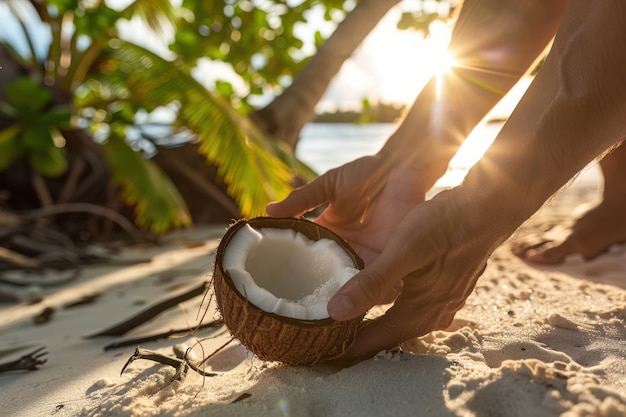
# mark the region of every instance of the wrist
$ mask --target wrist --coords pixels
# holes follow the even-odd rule
[[[419,182],[420,186],[425,192],[431,189],[434,185],[447,171],[449,162],[454,154],[455,150],[450,149],[446,150],[443,145],[437,145],[432,141],[420,141],[414,142],[409,145],[407,140],[404,144],[400,144],[401,141],[394,141],[393,135],[385,146],[376,154],[389,165],[393,167],[400,167]]]

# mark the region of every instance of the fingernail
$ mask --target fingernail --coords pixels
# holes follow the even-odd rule
[[[329,314],[332,318],[336,320],[340,320],[348,316],[352,311],[354,306],[352,302],[348,296],[344,295],[338,295],[330,300],[327,307]]]

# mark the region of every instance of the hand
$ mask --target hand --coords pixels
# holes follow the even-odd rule
[[[415,207],[394,230],[380,256],[342,287],[329,302],[328,309],[332,318],[339,320],[347,320],[357,317],[379,302],[380,294],[388,294],[402,282],[401,291],[394,304],[384,315],[368,322],[360,328],[355,342],[337,362],[342,366],[347,366],[372,356],[384,349],[392,348],[409,339],[448,327],[472,291],[478,278],[484,270],[489,255],[498,242],[498,234],[487,226],[489,215],[472,225],[475,219],[468,220],[466,205],[459,203],[457,190],[442,193],[433,199]]]
[[[268,204],[266,213],[275,217],[295,217],[326,203],[331,203],[315,221],[332,230],[346,240],[355,250],[364,261],[366,265],[372,262],[383,250],[394,228],[413,207],[423,201],[429,185],[421,185],[418,171],[412,167],[392,164],[380,155],[360,158],[339,168],[333,169],[306,185],[294,191],[284,201]]]
[[[427,186],[422,186],[415,169],[400,165],[391,166],[380,156],[364,157],[331,171],[295,191],[283,201],[269,205],[266,211],[273,216],[297,216],[326,202],[331,202],[316,221],[344,237],[365,261],[366,267],[335,294],[328,307],[332,318],[339,320],[347,320],[359,316],[375,305],[397,301],[386,314],[362,327],[354,344],[340,360],[345,365],[367,358],[386,348],[391,348],[408,339],[448,326],[471,292],[489,256],[484,241],[489,241],[487,233],[470,233],[467,225],[463,226],[461,213],[454,202],[454,192],[443,193],[433,200],[422,204]]]

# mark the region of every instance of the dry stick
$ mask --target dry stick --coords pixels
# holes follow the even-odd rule
[[[180,359],[167,356],[160,353],[139,347],[137,347],[134,354],[131,356],[123,367],[120,374],[121,375],[130,364],[136,360],[141,359],[150,360],[161,364],[170,366],[175,368],[177,372],[181,372],[181,368],[183,369],[191,364],[185,359]],[[201,370],[191,368],[203,376],[209,377],[216,376],[216,373],[205,372]],[[186,373],[184,369],[181,373]]]
[[[47,187],[45,181],[41,175],[35,173],[32,178],[32,184],[38,198],[42,206],[46,207],[54,204],[54,200],[53,200]]]
[[[218,353],[235,340],[232,336],[229,340],[219,347],[214,351],[206,357],[198,364],[203,365],[207,362],[207,361]]]
[[[70,199],[76,189],[80,179],[86,168],[86,164],[84,159],[81,155],[77,159],[70,172],[63,188],[60,194],[57,199],[56,203],[59,204],[67,203]]]
[[[0,208],[0,226],[10,227],[13,228],[18,228],[23,222],[21,217],[12,212]]]
[[[25,256],[19,253],[3,247],[0,247],[0,260],[9,262],[10,263],[21,268],[32,269],[38,268],[40,264],[38,260],[31,258]]]
[[[207,372],[200,368],[187,359],[188,353],[192,350],[190,348],[186,351],[184,360],[185,360],[190,368],[196,372],[202,375],[206,376]],[[223,349],[231,343],[235,339],[231,338],[229,340],[200,362],[199,365],[204,365],[208,359],[212,357]]]
[[[117,212],[106,207],[88,203],[68,203],[44,207],[28,212],[28,217],[34,218],[67,213],[86,212],[102,216],[112,220],[125,230],[136,242],[143,242],[144,238],[140,231],[127,219]]]
[[[23,356],[17,360],[1,364],[0,365],[0,373],[5,372],[24,370],[32,371],[38,369],[38,367],[46,363],[47,361],[45,357],[48,353],[45,347],[41,347]]]
[[[137,338],[129,339],[109,344],[104,347],[105,351],[122,347],[132,346],[147,342],[157,341],[159,340],[166,339],[172,336],[191,332],[189,328],[172,330],[160,333]],[[201,330],[207,328],[223,326],[223,320],[216,320],[211,322],[200,325],[194,328],[193,331]]]
[[[209,283],[205,281],[199,286],[187,292],[174,297],[169,298],[159,303],[154,305],[123,322],[95,334],[86,337],[87,339],[104,336],[120,336],[144,323],[145,323],[152,319],[159,314],[168,309],[177,305],[182,302],[204,293],[208,287]]]

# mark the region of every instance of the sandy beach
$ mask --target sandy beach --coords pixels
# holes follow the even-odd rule
[[[614,416],[626,416],[626,245],[617,246],[589,263],[574,255],[561,265],[547,268],[528,264],[513,256],[507,243],[495,253],[476,288],[450,328],[405,343],[400,350],[382,353],[349,369],[338,370],[322,365],[306,368],[262,362],[233,341],[206,362],[205,371],[216,374],[205,378],[191,371],[183,382],[173,381],[175,368],[144,360],[135,361],[120,375],[122,368],[137,346],[104,349],[110,344],[174,329],[196,328],[205,309],[204,323],[220,318],[215,308],[197,295],[121,336],[88,337],[147,309],[162,300],[210,281],[214,251],[227,225],[216,225],[168,235],[160,246],[132,247],[120,251],[110,263],[84,267],[77,279],[64,285],[46,287],[36,284],[21,289],[24,299],[43,298],[37,303],[0,302],[0,350],[25,347],[0,359],[1,364],[45,346],[47,362],[37,370],[0,374],[0,402],[3,416],[314,416]],[[583,202],[592,201],[597,192],[597,182],[582,177],[521,228],[519,234],[547,230],[547,225],[560,224]],[[139,343],[141,347],[169,355],[193,345],[192,355],[207,355],[230,340],[227,329],[217,326],[154,342]],[[558,227],[549,233],[564,233]]]

